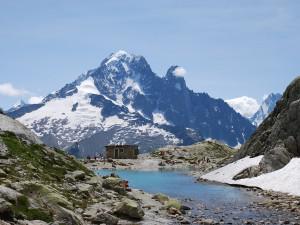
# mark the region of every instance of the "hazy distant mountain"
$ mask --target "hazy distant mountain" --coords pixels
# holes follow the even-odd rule
[[[12,106],[11,108],[6,111],[7,112],[9,112],[7,113],[15,111],[25,106],[26,105],[28,105],[22,100],[19,101]]]
[[[249,121],[236,112],[221,99],[215,99],[204,93],[195,93],[186,86],[183,67],[173,66],[169,68],[165,76],[157,76],[152,70],[144,57],[126,53],[119,50],[103,60],[99,67],[82,75],[56,92],[45,97],[41,104],[27,105],[9,113],[34,131],[47,144],[69,149],[73,153],[80,156],[102,151],[104,145],[112,143],[120,143],[139,144],[142,151],[148,151],[161,146],[170,145],[191,144],[207,138],[217,139],[226,143],[231,146],[242,144],[253,132],[255,128]]]
[[[274,109],[278,100],[282,97],[282,95],[278,93],[276,94],[272,93],[266,97],[263,101],[257,112],[255,113],[251,119],[250,119],[253,125],[258,126],[262,123],[262,122]]]

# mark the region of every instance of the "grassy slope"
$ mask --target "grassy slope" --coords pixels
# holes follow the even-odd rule
[[[4,184],[8,186],[19,182],[22,183],[22,196],[18,197],[17,202],[12,202],[14,211],[16,217],[21,219],[25,218],[30,220],[39,219],[47,222],[52,221],[51,211],[46,208],[41,207],[33,208],[29,207],[29,202],[33,201],[39,206],[43,206],[43,202],[46,201],[54,205],[56,204],[71,209],[75,207],[85,207],[88,201],[92,201],[87,196],[83,197],[65,189],[63,185],[65,174],[69,171],[81,170],[85,172],[87,176],[93,176],[93,173],[72,157],[65,154],[63,151],[55,149],[51,149],[42,145],[32,144],[28,144],[17,137],[12,133],[6,132],[0,134],[0,137],[7,147],[8,149],[7,159],[14,160],[11,165],[0,165],[7,174],[4,178],[0,179],[0,184]]]

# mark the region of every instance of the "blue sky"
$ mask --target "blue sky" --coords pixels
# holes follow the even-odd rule
[[[292,79],[300,73],[299,55],[300,51],[300,1],[253,0],[249,1],[195,0],[154,0],[150,1],[130,0],[90,1],[62,0],[50,1],[44,0],[8,1],[0,0],[0,106],[6,109],[20,99],[28,100],[31,96],[43,96],[74,80],[78,75],[98,66],[102,60],[112,52],[122,49],[132,53],[145,56],[153,71],[162,77],[172,64],[183,66],[187,71],[185,78],[189,87],[195,91],[206,92],[212,96],[227,99],[245,95],[261,100],[262,96],[271,92],[282,92]]]

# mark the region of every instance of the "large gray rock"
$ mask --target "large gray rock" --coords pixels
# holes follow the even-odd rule
[[[40,220],[30,220],[32,221],[26,220],[19,220],[17,224],[20,225],[47,225],[49,224],[45,222]]]
[[[103,180],[103,187],[107,189],[113,190],[121,194],[125,194],[126,192],[125,188],[123,187],[122,186],[122,181],[123,183],[122,179],[121,179],[117,177],[109,177]]]
[[[77,214],[76,214],[72,211],[62,207],[56,207],[55,212],[55,216],[54,214],[55,221],[59,221],[59,224],[70,225],[86,225],[86,224],[81,217]]]
[[[31,131],[22,124],[16,120],[13,119],[5,115],[1,114],[0,115],[0,130],[5,131],[9,131],[14,133],[19,136],[23,137],[28,140],[34,143],[39,144],[43,144],[43,142]]]
[[[88,184],[83,183],[80,183],[76,184],[77,189],[79,193],[82,193],[88,195],[91,193],[92,193],[93,189],[93,186]]]
[[[297,77],[287,88],[283,95],[283,97],[278,101],[274,110],[263,122],[249,140],[244,144],[239,152],[235,156],[235,160],[248,156],[254,157],[260,155],[264,155],[264,157],[260,164],[260,172],[270,172],[281,168],[287,164],[293,157],[300,157],[300,77]]]
[[[283,167],[291,160],[292,156],[292,155],[285,147],[281,146],[277,146],[273,148],[266,152],[261,162],[260,161],[260,165],[262,172],[271,172],[275,170],[281,169]]]
[[[84,218],[89,221],[93,224],[99,224],[114,225],[118,224],[119,219],[116,217],[112,215],[107,212],[102,208],[103,206],[102,204],[96,203],[96,204],[89,206],[85,211],[83,215]]]
[[[0,225],[11,225],[9,223],[2,220],[0,220]]]
[[[18,198],[19,197],[23,195],[18,192],[10,188],[6,187],[2,185],[0,185],[0,198],[3,198],[7,200],[12,202],[16,202]]]
[[[3,169],[0,168],[0,177],[6,177],[7,174],[6,173]]]
[[[84,180],[85,178],[85,172],[80,170],[76,170],[76,171],[71,172],[65,175],[65,179],[72,182],[80,180]]]
[[[0,219],[7,220],[11,220],[9,219],[13,218],[14,214],[12,208],[12,204],[6,201],[5,199],[1,198],[0,199]]]
[[[134,219],[142,219],[145,214],[139,203],[133,200],[126,198],[124,198],[113,210],[113,211],[115,214],[127,217]]]

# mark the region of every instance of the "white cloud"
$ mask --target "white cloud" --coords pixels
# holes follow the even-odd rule
[[[176,68],[173,72],[173,73],[175,76],[179,76],[182,77],[186,75],[187,71],[182,67],[176,67]]]
[[[15,87],[10,83],[4,83],[0,84],[0,94],[2,95],[14,97],[17,96],[22,96],[28,94],[29,94],[29,92],[23,89],[19,89]]]
[[[33,96],[29,98],[28,101],[29,104],[38,104],[42,102],[43,98],[42,96]]]
[[[238,98],[227,100],[225,100],[235,111],[239,113],[243,116],[247,118],[250,118],[256,113],[260,106],[257,101],[256,99],[245,96],[243,96]]]

